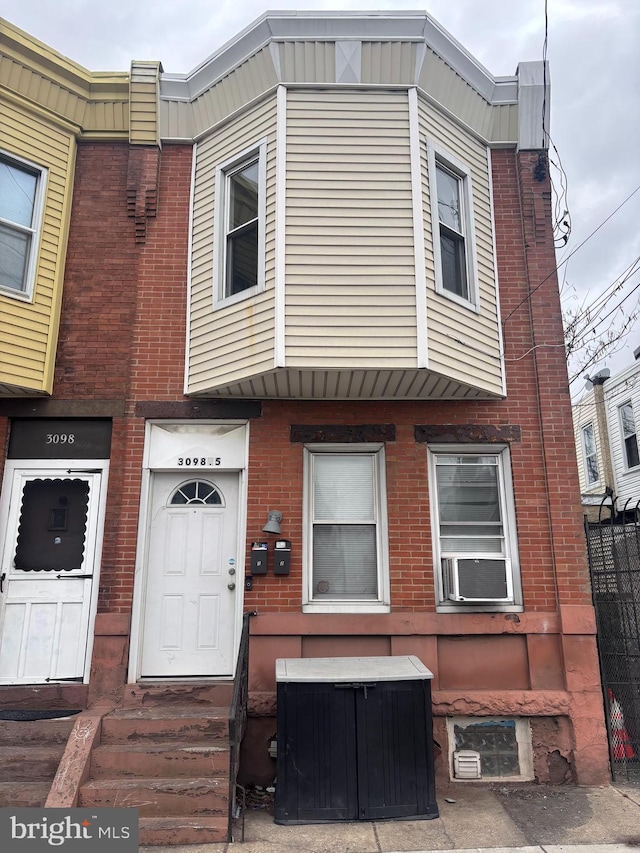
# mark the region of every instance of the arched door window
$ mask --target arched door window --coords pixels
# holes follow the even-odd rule
[[[223,505],[223,500],[221,494],[213,484],[209,482],[201,480],[194,480],[183,484],[174,491],[169,501],[169,505],[173,506],[180,505]]]

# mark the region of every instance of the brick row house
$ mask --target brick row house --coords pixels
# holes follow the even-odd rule
[[[0,639],[0,709],[74,710],[92,733],[80,756],[71,736],[46,804],[110,805],[125,790],[128,804],[143,802],[141,836],[147,842],[206,841],[227,838],[229,786],[239,759],[200,744],[198,732],[222,729],[213,709],[229,708],[244,625],[249,624],[248,716],[240,764],[241,781],[266,783],[276,774],[268,749],[276,729],[276,658],[417,656],[431,671],[437,774],[454,776],[454,755],[461,745],[477,749],[482,778],[602,784],[610,775],[575,461],[554,253],[546,143],[550,87],[542,62],[522,62],[513,77],[493,77],[425,13],[267,13],[187,75],[166,73],[158,62],[135,62],[125,74],[90,73],[5,22],[0,33],[0,125],[0,429],[5,450],[0,513],[3,582]],[[165,739],[209,749],[206,764],[188,763],[170,780]],[[201,803],[200,815],[187,815],[185,801]]]

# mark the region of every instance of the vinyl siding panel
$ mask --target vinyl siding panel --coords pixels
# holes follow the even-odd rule
[[[0,84],[12,91],[61,115],[66,119],[79,125],[83,125],[87,103],[86,96],[82,97],[81,92],[74,92],[57,81],[48,79],[42,74],[27,67],[20,61],[3,54],[0,58]]]
[[[335,43],[330,41],[306,41],[302,42],[284,42],[276,43],[279,57],[282,82],[311,83],[330,83],[335,82]]]
[[[410,85],[414,84],[417,44],[410,42],[363,42],[361,50],[361,82],[373,84],[405,84]]]
[[[406,92],[289,91],[287,107],[286,302],[286,365],[301,368],[408,368],[416,366],[415,287],[412,218],[408,104]]]
[[[75,153],[75,140],[73,136],[44,121],[5,103],[0,110],[0,148],[47,170],[45,194],[33,299],[30,303],[0,293],[0,383],[22,388],[24,393],[51,393],[63,279]]]
[[[164,100],[161,112],[161,137],[166,138],[193,138],[213,127],[261,96],[276,85],[277,79],[269,49],[265,47],[202,93],[196,93],[191,103],[183,105]]]
[[[161,100],[159,106],[159,114],[160,132],[161,138],[182,139],[193,139],[195,135],[193,128],[193,111],[190,103],[179,101]]]
[[[497,394],[502,394],[499,337],[498,307],[495,281],[488,159],[487,147],[450,120],[440,111],[419,97],[418,104],[421,150],[421,163],[423,194],[423,214],[427,286],[427,314],[430,369]],[[474,227],[480,311],[476,312],[457,303],[436,291],[426,144],[426,139],[431,139],[456,158],[464,163],[472,176]]]
[[[134,144],[149,145],[155,145],[159,143],[158,120],[158,81],[160,70],[159,63],[132,62],[129,107],[130,142]]]
[[[480,94],[431,49],[427,48],[418,81],[419,87],[456,116],[464,123],[485,139],[490,139],[493,119],[493,108]]]
[[[596,407],[592,390],[584,396],[573,408],[574,430],[574,436],[579,477],[580,487],[581,492],[586,494],[603,492],[603,485],[600,481],[594,484],[588,484],[586,476],[584,451],[582,435],[583,428],[589,424],[593,425],[599,473],[601,478],[604,470],[603,459],[603,453],[607,451],[603,446],[602,437],[599,432],[596,414]]]
[[[618,377],[605,384],[605,395],[610,444],[615,481],[615,490],[618,508],[622,509],[627,500],[630,500],[630,507],[635,506],[640,499],[640,465],[630,469],[626,467],[622,430],[618,408],[627,402],[632,403],[637,438],[640,445],[640,364],[636,364]]]
[[[83,132],[90,133],[94,137],[112,138],[116,132],[121,133],[125,137],[129,127],[129,104],[125,101],[103,101],[87,104],[83,128]]]
[[[490,136],[489,138],[491,142],[511,142],[515,144],[518,138],[518,104],[504,104],[492,106],[492,123]]]
[[[196,161],[191,269],[190,364],[188,383],[189,393],[201,393],[223,384],[238,381],[272,368],[274,357],[274,293],[276,97],[270,97],[210,136],[197,146]],[[213,310],[215,180],[217,166],[254,145],[267,136],[265,251],[265,291],[236,303]]]

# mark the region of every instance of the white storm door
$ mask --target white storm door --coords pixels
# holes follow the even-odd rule
[[[238,525],[238,494],[239,474],[221,473],[211,476],[194,472],[188,479],[184,473],[155,473],[152,480],[142,638],[141,677],[190,677],[229,676],[233,674],[235,633],[237,616],[236,597],[239,593],[236,569]]]
[[[13,474],[6,518],[1,570],[2,582],[0,617],[0,684],[36,684],[61,681],[82,681],[85,673],[95,564],[101,474],[56,470],[35,471],[18,469]]]

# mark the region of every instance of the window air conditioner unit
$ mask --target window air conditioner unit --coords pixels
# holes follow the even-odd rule
[[[513,603],[513,587],[509,561],[503,558],[457,557],[459,558],[444,558],[442,562],[444,571],[445,593],[448,599],[461,603]]]

